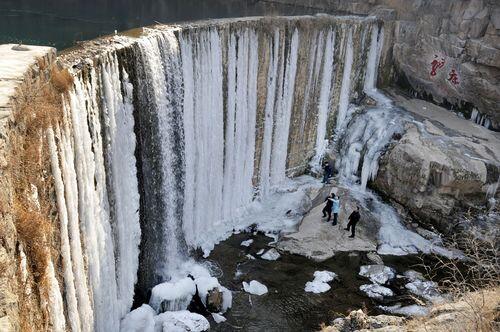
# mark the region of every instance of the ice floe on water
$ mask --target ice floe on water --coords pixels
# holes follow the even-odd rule
[[[253,242],[254,240],[252,239],[248,239],[250,240],[242,241],[240,245],[245,247],[249,247]]]
[[[251,283],[243,282],[243,287],[245,291],[245,292],[256,295],[262,295],[267,293],[268,292],[268,288],[263,284],[255,280],[253,280],[249,282]]]
[[[397,314],[407,316],[426,316],[429,312],[430,309],[424,306],[418,305],[401,306],[401,304],[395,304],[397,305],[389,306],[380,306],[378,307],[384,311],[394,314]]]
[[[224,316],[221,315],[216,313],[211,313],[212,317],[217,324],[218,322],[218,324],[227,320]]]
[[[334,272],[328,271],[316,271],[314,274],[314,280],[310,282],[307,282],[305,286],[305,291],[307,292],[318,293],[322,293],[328,291],[331,287],[328,283],[334,280],[337,276]]]
[[[386,284],[390,280],[394,279],[396,275],[395,269],[382,265],[365,265],[360,267],[359,275],[369,278],[372,282],[381,285]]]
[[[359,289],[367,295],[368,297],[380,300],[384,298],[385,297],[389,297],[394,295],[393,291],[390,289],[386,287],[382,286],[378,284],[364,284],[366,285],[361,285]]]
[[[280,256],[279,252],[274,248],[269,250],[260,257],[263,259],[273,261],[278,259]]]

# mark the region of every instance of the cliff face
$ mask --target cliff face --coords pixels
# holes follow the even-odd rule
[[[333,0],[312,1],[272,0],[276,2],[292,4],[318,8],[322,10],[344,12],[363,15],[375,15],[386,22],[387,27],[392,21],[394,42],[385,46],[393,49],[389,52],[395,67],[395,72],[389,73],[392,81],[378,82],[383,84],[394,83],[409,88],[421,97],[431,100],[448,108],[459,109],[468,119],[475,108],[491,122],[491,128],[500,129],[500,45],[500,2],[493,0],[453,0],[431,1],[396,0],[345,1]],[[389,77],[387,73],[380,78]]]

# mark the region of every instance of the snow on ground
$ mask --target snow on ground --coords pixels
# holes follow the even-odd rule
[[[256,280],[253,280],[249,282],[251,283],[243,282],[243,287],[246,292],[251,294],[258,295],[262,295],[267,293],[268,292],[268,288],[264,285]]]
[[[318,293],[322,293],[327,291],[331,288],[329,284],[328,283],[332,281],[336,278],[337,275],[333,272],[329,271],[316,271],[314,274],[314,280],[310,282],[307,282],[305,286],[305,291],[307,292]]]
[[[273,261],[278,259],[280,256],[279,252],[275,249],[274,248],[269,250],[266,253],[261,256],[262,259]]]
[[[429,313],[429,309],[427,307],[418,305],[401,306],[400,304],[396,304],[398,305],[390,306],[380,306],[378,307],[384,311],[394,314],[397,314],[407,316],[425,316]]]
[[[366,284],[360,286],[360,290],[364,292],[368,297],[380,300],[384,298],[385,297],[389,297],[394,295],[393,291],[390,289],[386,287],[376,284]]]
[[[389,267],[382,265],[365,265],[360,267],[359,275],[369,278],[373,282],[382,285],[387,283],[388,281],[393,279],[396,275],[395,270]]]
[[[243,241],[241,242],[241,246],[248,247],[252,244],[254,240],[252,239],[248,239],[250,240]]]

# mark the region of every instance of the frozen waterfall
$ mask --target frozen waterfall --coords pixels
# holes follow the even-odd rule
[[[75,86],[65,98],[63,121],[49,134],[61,228],[61,244],[67,324],[72,330],[91,331],[118,331],[121,318],[131,309],[134,300],[145,302],[149,290],[155,285],[170,281],[183,270],[192,250],[200,249],[207,255],[215,244],[230,235],[234,228],[250,225],[249,211],[260,211],[275,191],[289,188],[288,177],[303,174],[310,166],[317,167],[323,158],[330,137],[339,126],[347,127],[351,96],[360,94],[365,81],[363,64],[368,63],[367,73],[377,65],[381,37],[375,38],[376,47],[364,36],[376,26],[372,18],[322,16],[289,18],[225,20],[188,25],[145,28],[139,38],[116,36],[99,46],[91,45],[64,55],[63,59],[74,72]],[[370,154],[374,161],[377,157],[377,150]],[[348,158],[361,158],[359,153]],[[360,139],[352,132],[352,140]],[[367,118],[358,127],[366,126]]]

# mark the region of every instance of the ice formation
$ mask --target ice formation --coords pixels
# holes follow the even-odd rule
[[[369,297],[374,298],[380,300],[384,298],[385,297],[393,296],[394,294],[392,290],[386,287],[382,286],[378,284],[366,284],[360,286],[360,290],[364,292]]]
[[[334,280],[337,276],[334,272],[328,271],[316,271],[314,274],[314,280],[310,282],[307,282],[305,286],[305,291],[307,292],[318,293],[322,293],[328,291],[331,287],[328,283]]]
[[[427,307],[418,305],[401,306],[400,304],[396,304],[398,305],[390,306],[380,306],[378,307],[384,311],[394,314],[397,314],[407,316],[425,316],[429,313],[429,309]]]
[[[245,291],[245,292],[256,295],[262,295],[267,293],[268,292],[268,288],[263,284],[255,280],[253,280],[249,282],[251,283],[243,282],[243,287]]]
[[[262,259],[272,261],[277,260],[280,256],[279,252],[275,249],[274,248],[269,250],[262,255],[261,256]]]
[[[250,240],[246,240],[242,242],[241,243],[240,245],[245,247],[249,247],[253,242],[253,239],[248,239]]]
[[[394,269],[383,265],[365,265],[360,267],[359,275],[369,278],[372,282],[381,285],[385,284],[389,281],[395,278],[396,274]]]

